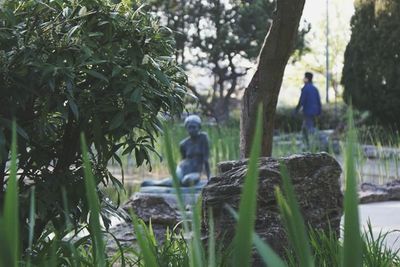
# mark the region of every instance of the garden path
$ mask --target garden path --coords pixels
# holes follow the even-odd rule
[[[382,230],[382,233],[390,232],[386,239],[386,245],[391,248],[395,250],[400,249],[400,201],[389,201],[391,202],[386,202],[363,204],[359,205],[360,220],[363,227],[367,227],[368,220],[370,220],[374,236],[377,237]]]

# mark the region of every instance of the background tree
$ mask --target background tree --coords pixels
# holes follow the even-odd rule
[[[347,103],[351,102],[358,109],[371,111],[369,112],[382,123],[388,125],[400,125],[400,120],[398,114],[400,114],[400,7],[399,1],[393,0],[359,0],[355,2],[355,13],[351,22],[352,32],[351,39],[347,47],[345,54],[345,61],[342,82],[344,86],[344,98]]]
[[[192,85],[190,88],[193,93],[199,100],[204,110],[207,111],[219,121],[226,121],[229,117],[229,106],[231,97],[237,90],[239,86],[239,79],[247,74],[249,67],[245,67],[243,63],[256,57],[268,28],[268,21],[270,18],[273,10],[271,1],[260,0],[248,2],[226,1],[217,0],[204,3],[201,1],[195,1],[190,17],[192,18],[195,31],[190,37],[193,44],[196,50],[192,52],[194,58],[189,64],[197,67],[209,69],[208,70],[213,80],[211,90],[206,94],[202,93],[196,85]]]
[[[217,0],[198,1],[194,0],[152,0],[153,9],[160,17],[162,21],[166,21],[166,25],[175,31],[175,37],[179,52],[176,57],[189,73],[197,73],[203,70],[206,77],[199,77],[195,83],[191,83],[190,90],[198,99],[205,114],[213,116],[219,121],[226,121],[229,117],[229,106],[232,96],[237,95],[247,73],[252,65],[251,63],[257,56],[269,27],[269,23],[274,9],[274,2],[268,0],[238,1],[231,0],[227,1]],[[307,29],[299,32],[298,48],[303,48],[304,44],[303,39]],[[211,88],[204,88],[199,84],[199,80],[206,80]]]
[[[36,233],[40,233],[49,222],[58,231],[65,229],[65,215],[76,225],[87,219],[88,209],[84,192],[81,147],[79,141],[80,132],[85,134],[97,184],[110,182],[117,186],[123,186],[106,168],[111,159],[121,162],[116,152],[121,149],[126,153],[135,153],[137,166],[149,161],[149,152],[153,150],[155,137],[160,129],[160,112],[182,112],[186,77],[173,58],[173,40],[169,30],[159,26],[147,15],[124,4],[114,5],[106,1],[87,0],[75,1],[6,1],[0,12],[0,83],[1,87],[0,110],[0,149],[2,153],[0,175],[0,195],[2,199],[8,172],[5,163],[9,154],[11,121],[15,118],[18,124],[19,179],[21,195],[21,221],[26,223],[29,211],[29,193],[32,186],[36,186]],[[63,203],[63,190],[66,194],[67,203]]]
[[[263,107],[264,113],[263,132],[261,156],[271,156],[275,115],[276,107],[285,68],[290,56],[293,52],[298,29],[304,6],[306,0],[278,0],[276,4],[275,16],[269,31],[266,37],[258,59],[258,64],[257,69],[250,83],[246,89],[243,98],[241,118],[240,149],[241,158],[249,156],[252,141],[254,134],[257,108],[260,103]]]

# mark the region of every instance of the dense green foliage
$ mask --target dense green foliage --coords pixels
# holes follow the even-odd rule
[[[160,130],[160,113],[182,112],[186,77],[173,58],[173,40],[168,29],[160,26],[148,15],[123,3],[116,5],[103,0],[57,1],[17,1],[9,0],[4,3],[0,10],[0,83],[1,87],[0,110],[0,204],[3,196],[4,184],[10,172],[6,166],[11,142],[11,122],[14,117],[17,123],[18,141],[18,177],[21,194],[21,222],[25,222],[29,211],[30,187],[36,186],[36,238],[50,221],[59,232],[66,228],[65,215],[75,225],[87,219],[88,207],[84,192],[82,157],[79,141],[81,132],[86,136],[95,184],[111,182],[117,186],[123,186],[106,168],[110,160],[121,161],[116,153],[118,149],[135,155],[137,166],[147,161],[154,146],[154,139]],[[62,200],[62,192],[66,192],[66,204]]]
[[[360,0],[355,3],[356,10],[351,22],[352,30],[352,36],[346,50],[342,82],[345,88],[344,97],[347,102],[352,102],[355,107],[362,110],[368,110],[382,123],[388,125],[400,125],[400,120],[398,115],[400,110],[400,3],[396,0],[382,1],[370,0]]]

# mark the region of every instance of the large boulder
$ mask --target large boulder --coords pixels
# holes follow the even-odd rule
[[[304,154],[276,159],[270,158],[260,158],[259,163],[260,174],[259,179],[259,189],[257,197],[257,211],[255,229],[262,239],[268,242],[277,253],[283,256],[288,243],[274,193],[275,187],[281,186],[280,161],[286,165],[293,184],[305,223],[313,228],[325,230],[332,229],[339,235],[340,223],[342,215],[342,195],[340,183],[341,168],[337,161],[326,153]],[[218,165],[219,174],[211,179],[202,191],[203,203],[203,230],[207,235],[208,210],[212,209],[214,217],[216,240],[224,240],[224,244],[229,244],[234,235],[235,227],[235,221],[225,207],[228,205],[238,211],[241,192],[247,170],[248,160],[222,162]],[[258,265],[256,258],[253,265]]]

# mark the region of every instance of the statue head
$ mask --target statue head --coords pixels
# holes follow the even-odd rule
[[[190,115],[185,119],[184,124],[187,131],[190,136],[193,137],[197,136],[199,134],[201,127],[201,120],[199,116],[197,115]]]

